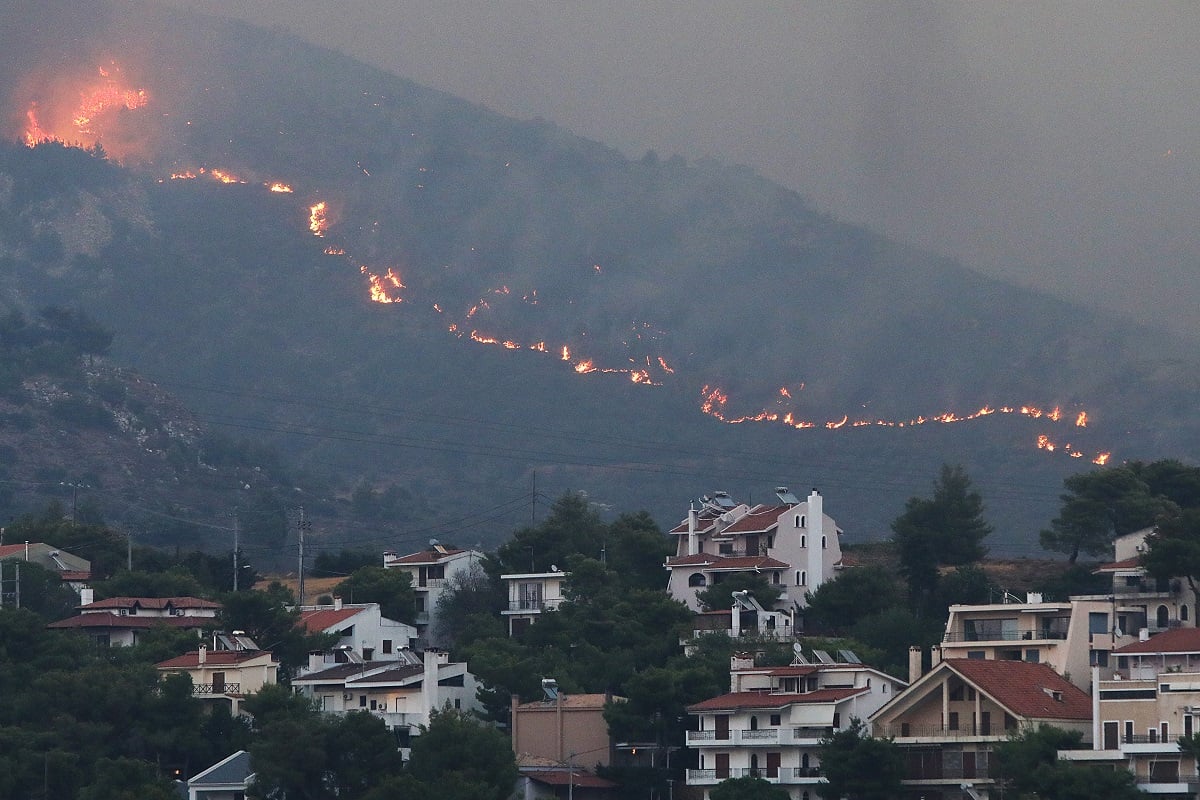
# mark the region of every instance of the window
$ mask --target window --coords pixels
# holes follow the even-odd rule
[[[802,571],[796,571],[795,576],[795,584],[798,586],[803,585],[802,578]]]
[[[795,520],[795,527],[801,529],[806,527],[806,519],[805,515],[796,515]]]
[[[948,730],[959,730],[959,716],[958,712],[949,712],[948,719]]]
[[[374,653],[374,648],[365,647],[362,649],[362,653],[364,661],[372,661]]]
[[[707,585],[707,577],[702,573],[693,573],[688,580],[688,585],[691,587],[701,587]]]
[[[1128,743],[1132,742],[1134,736],[1133,731],[1134,721],[1126,720],[1124,724],[1125,730],[1125,742]]]
[[[1179,611],[1179,616],[1180,620],[1185,622],[1189,620],[1189,607],[1185,604],[1181,604]]]
[[[363,708],[367,706],[367,695],[359,695],[359,706]]]
[[[393,645],[392,640],[386,639],[382,641],[382,652],[385,654],[391,654],[393,651]]]
[[[807,575],[806,571],[801,571],[800,574],[801,579],[798,585],[807,585]]]
[[[821,545],[822,549],[826,549],[827,547],[827,536],[823,535],[821,539]]]
[[[806,537],[807,536],[803,535],[800,538],[800,547],[802,548],[806,548],[807,546],[806,541]]]
[[[1166,742],[1170,741],[1169,727],[1169,723],[1166,721],[1162,721],[1160,724],[1160,729],[1161,741]]]
[[[778,571],[774,571],[772,574],[772,584],[777,585],[781,583],[781,573]]]
[[[416,598],[416,608],[417,612],[422,613],[426,611],[426,604],[424,595],[418,595]]]
[[[974,660],[983,660],[987,657],[985,651],[977,650],[968,650],[967,653],[967,658]]]
[[[455,698],[454,701],[454,708],[457,710],[461,710],[461,699],[459,698]]]
[[[1108,615],[1104,612],[1089,612],[1089,634],[1093,635],[1100,634],[1104,634],[1108,632]]]
[[[1091,653],[1091,665],[1094,666],[1107,667],[1109,662],[1109,655],[1108,651],[1102,650],[1093,650]]]
[[[770,725],[777,727],[781,725],[781,714],[771,714],[770,717]]]
[[[756,716],[750,716],[750,730],[758,730],[758,721]]]
[[[1040,659],[1040,651],[1035,648],[1033,649],[1027,649],[1025,652],[1025,661],[1031,663],[1039,663]]]

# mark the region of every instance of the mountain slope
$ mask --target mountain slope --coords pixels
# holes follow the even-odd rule
[[[47,133],[87,144],[92,136],[128,167],[55,165],[53,148],[7,153],[9,229],[4,291],[13,304],[78,303],[116,329],[115,353],[186,398],[211,424],[270,437],[306,466],[407,485],[439,505],[494,511],[501,526],[521,521],[534,473],[542,490],[582,488],[619,510],[648,506],[665,522],[693,495],[716,487],[762,494],[777,482],[820,484],[842,526],[865,538],[880,537],[908,494],[925,491],[941,460],[962,462],[992,498],[1002,538],[1027,543],[1053,513],[1060,479],[1104,451],[1123,457],[1188,457],[1199,440],[1186,403],[1197,374],[1184,346],[1161,334],[996,281],[815,212],[798,196],[741,168],[648,155],[637,161],[544,123],[514,121],[280,35],[134,3],[99,3],[80,19],[67,3],[19,4],[0,65],[11,136],[22,136],[34,111]],[[76,98],[98,86],[120,98],[84,129],[68,127]],[[947,413],[964,417],[985,406],[998,413],[955,425],[851,428],[853,422],[895,423]],[[474,520],[448,531],[495,542],[504,533]],[[76,41],[65,60],[41,33],[58,25]],[[20,177],[30,153],[54,182]],[[1057,421],[1018,412],[1022,405],[1063,409]],[[762,413],[777,420],[726,426],[717,421]],[[246,183],[212,181],[216,169]],[[359,539],[382,546],[383,531]],[[324,202],[324,224],[309,209]],[[1038,435],[1059,450],[1037,450]],[[279,180],[292,192],[268,191]]]

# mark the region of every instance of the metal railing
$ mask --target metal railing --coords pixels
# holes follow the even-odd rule
[[[241,690],[240,683],[232,682],[226,682],[215,684],[197,684],[193,686],[193,695],[221,695],[240,694]]]
[[[1061,640],[1067,640],[1067,630],[1043,630],[1003,631],[948,632],[944,634],[943,641],[953,643],[1005,641],[1003,642]]]
[[[985,726],[964,721],[956,729],[940,725],[923,725],[901,724],[877,725],[874,733],[878,736],[900,738],[952,738],[986,736],[1003,737],[1008,733],[1002,727],[992,724]]]

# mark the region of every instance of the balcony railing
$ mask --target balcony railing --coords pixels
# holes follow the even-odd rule
[[[424,580],[418,580],[413,589],[439,588],[443,588],[446,584],[446,578],[428,578]]]
[[[703,731],[687,731],[686,737],[686,741],[688,745],[701,742],[716,742],[716,731],[712,730],[705,730]]]
[[[952,643],[1006,641],[1026,641],[1067,640],[1067,630],[1044,630],[999,631],[948,632],[944,634],[943,641]]]
[[[206,696],[211,695],[236,695],[241,694],[241,690],[240,683],[225,682],[216,684],[197,684],[193,686],[193,694]]]
[[[835,729],[832,726],[828,727],[797,727],[792,729],[792,736],[793,740],[819,739],[832,735]]]
[[[516,601],[510,601],[507,609],[511,612],[537,613],[543,610],[552,610],[557,608],[562,601],[560,598],[549,598],[547,599],[527,599]]]
[[[954,729],[945,726],[935,725],[909,725],[897,724],[876,726],[875,735],[884,737],[907,738],[956,738],[990,736],[1000,738],[1006,737],[1007,733],[1002,726],[991,724],[986,726],[964,722]]]
[[[746,729],[738,731],[738,737],[741,742],[765,744],[778,742],[779,738],[779,733],[778,729]]]

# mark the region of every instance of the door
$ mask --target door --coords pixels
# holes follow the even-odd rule
[[[716,778],[719,780],[727,779],[729,776],[729,753],[720,753],[715,755],[715,766]]]
[[[781,754],[768,752],[766,758],[766,776],[769,778],[778,778],[781,762]]]
[[[729,740],[729,715],[715,715],[715,721],[716,725],[715,730],[715,738],[718,740]]]
[[[991,735],[991,728],[990,711],[981,711],[980,716],[980,735]]]
[[[225,672],[214,672],[212,679],[212,694],[216,695],[225,693]]]
[[[1105,721],[1103,724],[1103,748],[1106,750],[1117,750],[1119,747],[1119,723],[1116,721]]]

